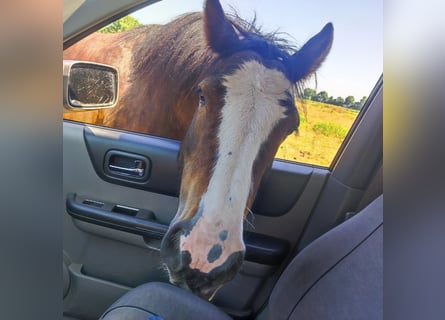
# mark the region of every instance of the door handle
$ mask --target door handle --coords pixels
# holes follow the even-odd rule
[[[144,163],[140,160],[135,160],[134,163],[135,167],[129,167],[131,168],[119,166],[111,164],[109,164],[109,167],[111,171],[117,171],[130,174],[131,175],[136,175],[140,177],[144,176],[145,172]]]
[[[150,166],[150,161],[147,157],[140,155],[117,150],[111,150],[106,153],[105,157],[104,166],[104,172],[109,176],[123,180],[144,181],[149,178]]]

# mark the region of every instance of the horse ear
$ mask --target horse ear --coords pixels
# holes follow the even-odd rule
[[[325,59],[330,50],[333,39],[333,27],[332,23],[327,23],[319,33],[314,36],[298,51],[290,58],[292,80],[294,83],[307,77],[317,70]]]
[[[231,24],[225,16],[224,12],[220,3],[218,0],[207,0],[205,4],[204,11],[204,28],[207,41],[208,45],[217,53],[221,53],[226,50],[239,41],[236,33]]]

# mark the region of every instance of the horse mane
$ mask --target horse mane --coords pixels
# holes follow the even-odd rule
[[[209,50],[206,50],[205,45],[204,33],[202,31],[201,23],[202,17],[201,13],[189,13],[180,16],[171,22],[161,26],[155,24],[155,30],[153,30],[153,25],[146,25],[133,30],[137,34],[144,34],[143,38],[135,45],[132,60],[133,73],[136,78],[132,80],[145,80],[150,73],[157,77],[170,77],[170,75],[181,75],[182,81],[189,83],[194,80],[198,79],[205,66],[203,62],[210,62],[212,59]],[[156,45],[149,45],[156,42]],[[127,36],[132,37],[129,33]]]
[[[142,81],[154,67],[158,66],[162,68],[164,74],[180,74],[189,75],[183,80],[189,83],[191,79],[198,79],[208,64],[216,60],[215,56],[206,45],[205,37],[202,25],[203,15],[200,11],[184,14],[164,25],[150,25],[142,26],[127,32],[126,37],[133,37],[139,34],[145,34],[135,47],[133,58],[133,68],[135,77]],[[218,53],[221,58],[245,50],[251,50],[257,53],[263,58],[271,60],[279,60],[285,62],[299,49],[283,36],[291,37],[285,33],[277,31],[265,33],[257,23],[256,15],[249,21],[242,18],[235,12],[225,15],[242,38],[238,46],[228,47],[226,51]],[[151,41],[162,41],[155,46],[150,46]],[[300,84],[296,84],[297,93],[301,93]]]

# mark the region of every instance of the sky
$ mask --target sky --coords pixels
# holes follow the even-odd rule
[[[257,21],[264,31],[280,31],[290,34],[297,45],[301,46],[314,35],[320,31],[326,23],[332,22],[334,26],[334,40],[330,53],[322,66],[317,72],[317,85],[313,77],[306,85],[319,91],[326,90],[330,96],[335,98],[339,96],[345,98],[352,94],[357,102],[364,96],[368,96],[379,78],[383,71],[383,0],[339,0],[335,1],[317,0],[220,0],[225,11],[232,12],[234,7],[240,16],[248,20],[256,13]],[[166,23],[184,12],[202,11],[203,0],[163,0],[131,14],[142,23],[146,24],[155,23]]]

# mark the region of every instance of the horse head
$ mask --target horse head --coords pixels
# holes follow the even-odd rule
[[[171,282],[189,289],[202,296],[233,278],[243,262],[245,247],[243,240],[243,221],[252,203],[265,171],[271,166],[278,147],[289,134],[298,128],[299,118],[295,103],[294,89],[297,83],[308,78],[323,62],[331,47],[333,36],[333,27],[330,23],[298,50],[291,52],[256,33],[247,30],[226,16],[218,0],[207,0],[204,7],[203,24],[208,51],[215,57],[201,78],[196,90],[196,110],[181,147],[180,156],[182,175],[178,210],[161,244],[161,257],[168,270]]]

